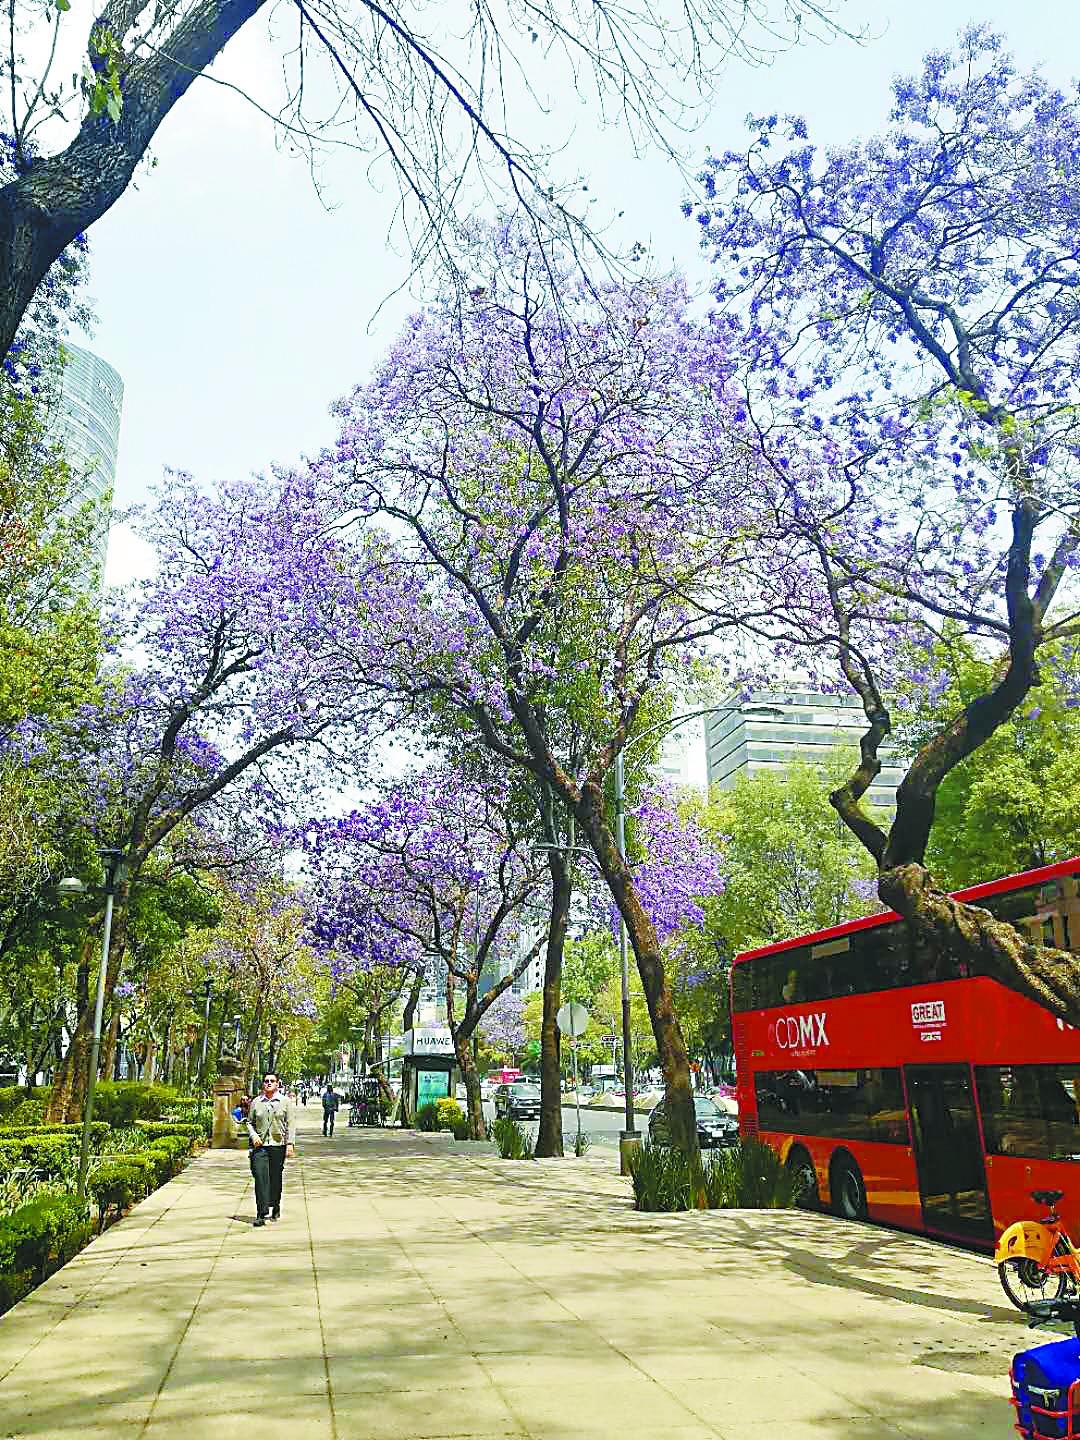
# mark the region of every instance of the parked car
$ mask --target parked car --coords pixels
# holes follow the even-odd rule
[[[539,1119],[541,1110],[541,1094],[540,1087],[531,1083],[519,1081],[497,1087],[494,1094],[494,1104],[496,1118],[508,1117],[515,1120],[530,1119]]]
[[[707,1097],[695,1097],[694,1103],[699,1143],[702,1149],[734,1145],[738,1139],[738,1120],[722,1111]],[[670,1145],[670,1136],[665,1101],[661,1100],[650,1113],[648,1130],[651,1142],[657,1145]]]
[[[497,1080],[485,1077],[480,1083],[480,1092],[481,1100],[485,1102],[490,1101],[494,1098],[495,1092],[499,1088]]]

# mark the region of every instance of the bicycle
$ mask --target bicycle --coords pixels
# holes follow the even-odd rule
[[[1017,1221],[1004,1230],[996,1246],[994,1258],[1002,1286],[1011,1303],[1023,1312],[1031,1314],[1033,1305],[1051,1301],[1062,1301],[1067,1294],[1080,1295],[1080,1256],[1055,1208],[1065,1192],[1057,1190],[1038,1190],[1032,1192],[1032,1199],[1049,1212],[1039,1221]]]

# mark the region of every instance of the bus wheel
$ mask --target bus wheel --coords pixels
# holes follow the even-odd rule
[[[853,1220],[866,1220],[868,1212],[865,1185],[859,1168],[849,1156],[843,1156],[834,1162],[831,1178],[831,1187],[834,1209],[841,1217]]]
[[[820,1204],[816,1172],[812,1159],[806,1151],[800,1147],[795,1147],[790,1153],[786,1162],[786,1169],[792,1182],[795,1204],[801,1208],[817,1210]]]

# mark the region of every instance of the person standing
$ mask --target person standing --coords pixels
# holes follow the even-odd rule
[[[323,1135],[332,1137],[336,1112],[339,1104],[339,1099],[331,1084],[328,1084],[322,1096],[322,1103],[324,1116],[323,1121]]]
[[[284,1163],[295,1156],[295,1123],[292,1108],[286,1096],[280,1092],[278,1077],[271,1072],[264,1076],[262,1091],[251,1103],[247,1119],[250,1144],[249,1159],[255,1187],[256,1211],[255,1226],[263,1226],[267,1218],[275,1221],[280,1217]]]

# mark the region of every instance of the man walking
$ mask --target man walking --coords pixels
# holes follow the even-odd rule
[[[247,1119],[250,1147],[250,1166],[254,1180],[257,1215],[254,1224],[262,1227],[268,1217],[275,1222],[280,1215],[284,1161],[294,1157],[295,1125],[292,1109],[286,1097],[280,1093],[278,1077],[271,1072],[264,1076],[262,1091],[251,1103]]]
[[[322,1103],[324,1115],[323,1124],[323,1136],[333,1136],[335,1117],[339,1102],[338,1096],[329,1082],[322,1096]]]

